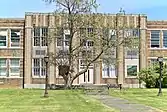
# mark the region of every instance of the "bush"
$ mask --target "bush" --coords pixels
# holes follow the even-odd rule
[[[154,66],[151,66],[147,68],[141,70],[138,75],[139,81],[142,82],[142,81],[145,82],[146,85],[144,85],[148,88],[156,87],[157,89],[159,86],[159,75],[160,69],[159,64],[154,64]],[[167,66],[165,65],[164,64],[162,71],[162,87],[164,88],[166,87],[167,89]]]
[[[150,68],[145,68],[147,69],[143,69],[139,72],[138,76],[140,83],[141,81],[145,82],[145,86],[148,88],[155,87],[156,85],[156,80],[157,80],[159,75],[158,75],[154,69]]]

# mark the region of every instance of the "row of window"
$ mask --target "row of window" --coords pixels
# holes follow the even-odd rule
[[[10,47],[19,47],[20,45],[20,29],[9,29],[11,30],[4,29],[0,29],[0,47],[7,47],[8,43],[8,30],[10,33]]]
[[[152,30],[151,33],[151,48],[159,48],[160,46],[160,32],[162,31],[158,30]],[[167,30],[163,30],[162,33],[163,43],[162,43],[164,48],[167,48]]]
[[[20,59],[13,59],[15,58],[11,59],[7,59],[1,58],[0,61],[0,76],[19,76],[20,74]]]
[[[33,61],[33,70],[32,70],[34,78],[35,77],[44,77],[46,74],[46,67],[43,59],[41,58],[34,58]],[[107,65],[103,63],[102,65],[103,65],[102,77],[105,78],[115,78],[117,77],[116,72],[116,66],[114,65]],[[137,65],[127,65],[127,76],[137,76]],[[85,62],[82,60],[80,62],[80,68],[81,68],[83,67]],[[92,64],[91,66],[93,66]]]
[[[116,78],[117,76],[116,69],[115,65],[104,65],[103,63],[103,67],[102,76],[104,78]],[[127,68],[126,72],[127,71],[126,75],[127,73],[127,77],[132,77],[137,76],[137,65],[127,65],[126,70]]]

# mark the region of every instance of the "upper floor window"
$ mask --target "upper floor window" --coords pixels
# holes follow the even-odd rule
[[[165,31],[163,31],[163,47],[165,47],[166,49],[167,45],[167,30]]]
[[[138,50],[136,49],[129,49],[131,50],[127,50],[126,55],[126,59],[137,59],[138,57]]]
[[[7,30],[2,30],[1,28],[0,33],[0,47],[7,47]]]
[[[130,36],[135,37],[139,37],[139,29],[127,29],[129,30],[125,31],[125,35],[127,35],[124,37],[129,37]]]
[[[160,46],[160,31],[158,30],[152,30],[151,33],[151,48],[159,48]]]
[[[62,37],[58,37],[57,40],[57,46],[63,46],[61,47],[65,46],[63,47],[68,46],[69,46],[70,36],[69,34],[66,34]]]
[[[47,40],[48,32],[48,28],[42,27],[44,28],[37,27],[33,29],[35,30],[33,31],[34,33],[33,34],[34,38],[33,36],[34,40],[34,46],[47,46]]]
[[[19,47],[20,43],[20,30],[18,29],[11,29],[11,47]]]

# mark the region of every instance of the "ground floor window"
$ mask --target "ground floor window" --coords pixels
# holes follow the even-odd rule
[[[0,76],[4,76],[8,77],[13,76],[19,76],[20,74],[20,59],[18,58],[10,58],[12,59],[1,58],[0,61]]]
[[[0,59],[0,76],[7,76],[7,59]]]
[[[102,77],[105,78],[116,78],[116,69],[115,65],[108,64],[108,65],[104,63],[102,65],[103,69],[102,67]]]
[[[10,75],[19,75],[20,73],[20,59],[16,58],[12,58],[14,59],[10,59],[10,70],[9,68],[10,72]]]
[[[44,77],[46,74],[46,68],[45,63],[43,58],[34,58],[33,61],[33,69],[32,73],[33,71],[33,76],[38,77]]]
[[[127,65],[127,76],[131,77],[132,76],[137,76],[137,65]]]

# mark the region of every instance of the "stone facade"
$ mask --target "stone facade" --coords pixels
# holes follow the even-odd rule
[[[33,73],[32,74],[33,69],[32,60],[37,57],[34,54],[35,50],[40,49],[47,50],[47,48],[45,47],[40,47],[38,48],[33,46],[33,33],[34,27],[39,27],[43,28],[48,27],[49,31],[50,31],[54,28],[54,24],[55,25],[61,24],[61,19],[63,19],[63,17],[59,16],[54,16],[53,14],[39,13],[26,13],[25,20],[25,73],[25,84],[39,84],[44,83],[44,77],[35,77]],[[127,65],[133,65],[133,64],[137,65],[137,71],[139,71],[140,66],[144,67],[146,62],[146,58],[139,60],[139,57],[135,62],[134,59],[125,59],[124,48],[123,46],[117,48],[117,56],[119,59],[118,67],[115,69],[117,69],[117,73],[118,78],[111,78],[113,77],[104,78],[103,73],[103,68],[102,63],[94,64],[94,68],[89,70],[90,74],[91,74],[90,79],[92,81],[84,82],[85,75],[82,75],[75,80],[74,83],[75,84],[91,83],[94,84],[109,84],[107,83],[113,84],[117,83],[128,86],[130,83],[129,79],[130,80],[135,84],[139,84],[135,77],[128,77],[125,69]],[[144,15],[129,15],[123,16],[121,15],[117,17],[116,15],[112,14],[107,15],[99,14],[100,15],[96,15],[97,20],[105,26],[108,23],[112,23],[108,25],[110,26],[108,27],[113,28],[115,27],[115,21],[117,18],[118,24],[119,25],[123,24],[122,23],[122,18],[126,21],[124,21],[126,28],[136,29],[140,29],[140,33],[139,35],[142,41],[145,42],[146,24],[146,16]],[[49,83],[52,84],[63,84],[63,79],[58,76],[58,71],[54,66],[50,66],[49,71]],[[146,51],[145,44],[141,44],[140,46],[141,46],[140,52],[144,53],[140,55],[140,58],[144,56]],[[49,51],[54,52],[55,52],[54,49],[56,49],[55,43],[52,43],[49,47]],[[42,54],[40,58],[41,58],[45,57]],[[86,77],[87,79],[88,75],[86,72]]]

